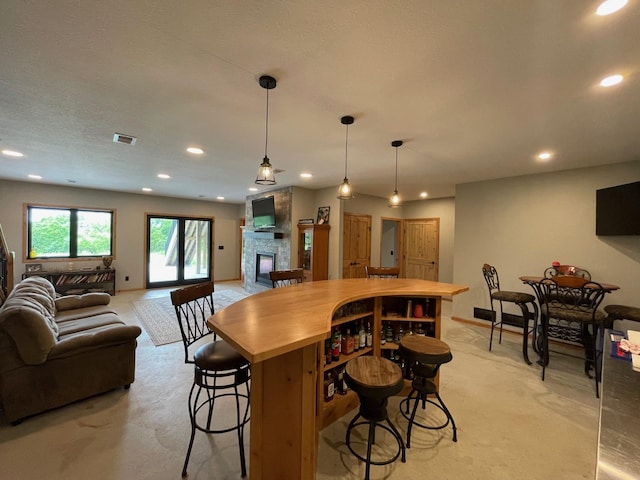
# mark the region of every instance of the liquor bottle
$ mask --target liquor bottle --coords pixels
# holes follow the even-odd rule
[[[366,347],[367,345],[367,341],[366,343],[367,336],[365,330],[363,321],[361,320],[360,324],[359,337],[359,346],[361,349]]]
[[[346,383],[344,366],[339,368],[338,368],[336,373],[337,377],[336,383],[337,385],[337,390],[339,394],[344,395],[348,392],[348,387]]]
[[[425,336],[425,331],[423,328],[422,323],[418,323],[416,327],[416,335],[421,336]]]
[[[336,327],[334,330],[331,347],[331,355],[333,361],[340,361],[341,345],[341,340],[339,331]]]
[[[402,324],[400,324],[396,332],[395,339],[395,343],[400,344],[401,341],[404,335],[404,332]]]
[[[324,400],[327,402],[333,400],[335,392],[335,383],[330,371],[325,372],[324,387]]]
[[[367,322],[366,339],[366,346],[368,347],[372,347],[373,340],[372,335],[371,327],[370,322]]]
[[[358,326],[356,324],[354,327],[353,342],[354,348],[353,346],[353,351],[356,352],[358,351],[360,347],[359,336]]]
[[[350,332],[348,329],[343,332],[341,339],[341,353],[347,355],[349,354],[348,347],[348,337],[350,337]]]
[[[347,329],[347,354],[352,354],[354,351],[354,336],[351,335],[350,330],[351,329]]]
[[[332,361],[331,346],[332,341],[331,338],[325,340],[325,348],[324,346],[325,352],[325,365],[329,365]]]
[[[393,343],[394,339],[393,330],[391,323],[392,322],[387,322],[386,330],[385,332],[386,338],[386,342],[389,343]]]

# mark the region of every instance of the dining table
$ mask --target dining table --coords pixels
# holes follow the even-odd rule
[[[535,292],[534,286],[547,277],[539,275],[526,275],[519,277],[519,280],[533,288]],[[608,283],[600,282],[593,280],[589,280],[600,285],[606,293],[610,293],[620,289],[618,285]],[[534,350],[538,355],[542,355],[543,351],[543,345],[534,345]],[[540,342],[542,342],[545,337],[540,332],[532,337]],[[537,363],[542,364],[544,361],[541,356]],[[542,328],[542,322],[538,322],[538,328]],[[537,302],[540,302],[539,297]]]

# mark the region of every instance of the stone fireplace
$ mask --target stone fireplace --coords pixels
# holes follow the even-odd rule
[[[269,272],[274,271],[276,264],[276,253],[257,252],[256,257],[255,282],[271,287],[272,283],[270,279]]]
[[[285,270],[291,268],[292,247],[291,220],[292,187],[287,187],[247,197],[246,204],[246,226],[243,232],[243,253],[242,264],[244,279],[244,290],[249,293],[255,293],[272,288],[272,284],[268,272],[274,270]],[[276,214],[276,229],[272,232],[255,232],[252,223],[252,199],[266,196],[273,195],[275,200]]]

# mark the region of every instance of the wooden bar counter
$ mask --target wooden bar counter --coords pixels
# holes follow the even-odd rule
[[[357,398],[353,392],[329,403],[330,407],[323,405],[321,388],[324,365],[324,343],[337,323],[333,316],[338,308],[350,302],[363,301],[371,311],[351,317],[366,318],[371,324],[374,344],[352,356],[364,354],[381,355],[380,336],[385,302],[389,299],[428,299],[430,317],[423,320],[432,322],[436,339],[440,336],[441,297],[456,295],[469,289],[465,286],[414,279],[343,279],[311,282],[262,292],[243,299],[218,312],[208,320],[210,327],[252,363],[250,453],[250,478],[264,480],[290,478],[311,479],[315,478],[319,430],[357,406]],[[342,362],[348,361],[348,355]]]

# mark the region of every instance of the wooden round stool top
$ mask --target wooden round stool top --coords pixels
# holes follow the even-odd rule
[[[392,389],[398,387],[402,388],[404,383],[401,369],[398,365],[387,359],[374,356],[364,355],[351,360],[347,363],[345,371],[349,386],[357,393],[364,393],[368,390],[381,389],[379,390]]]
[[[400,345],[401,351],[417,362],[425,364],[439,364],[446,363],[452,360],[452,356],[449,345],[438,339],[426,336],[416,335],[409,335],[402,338]]]

